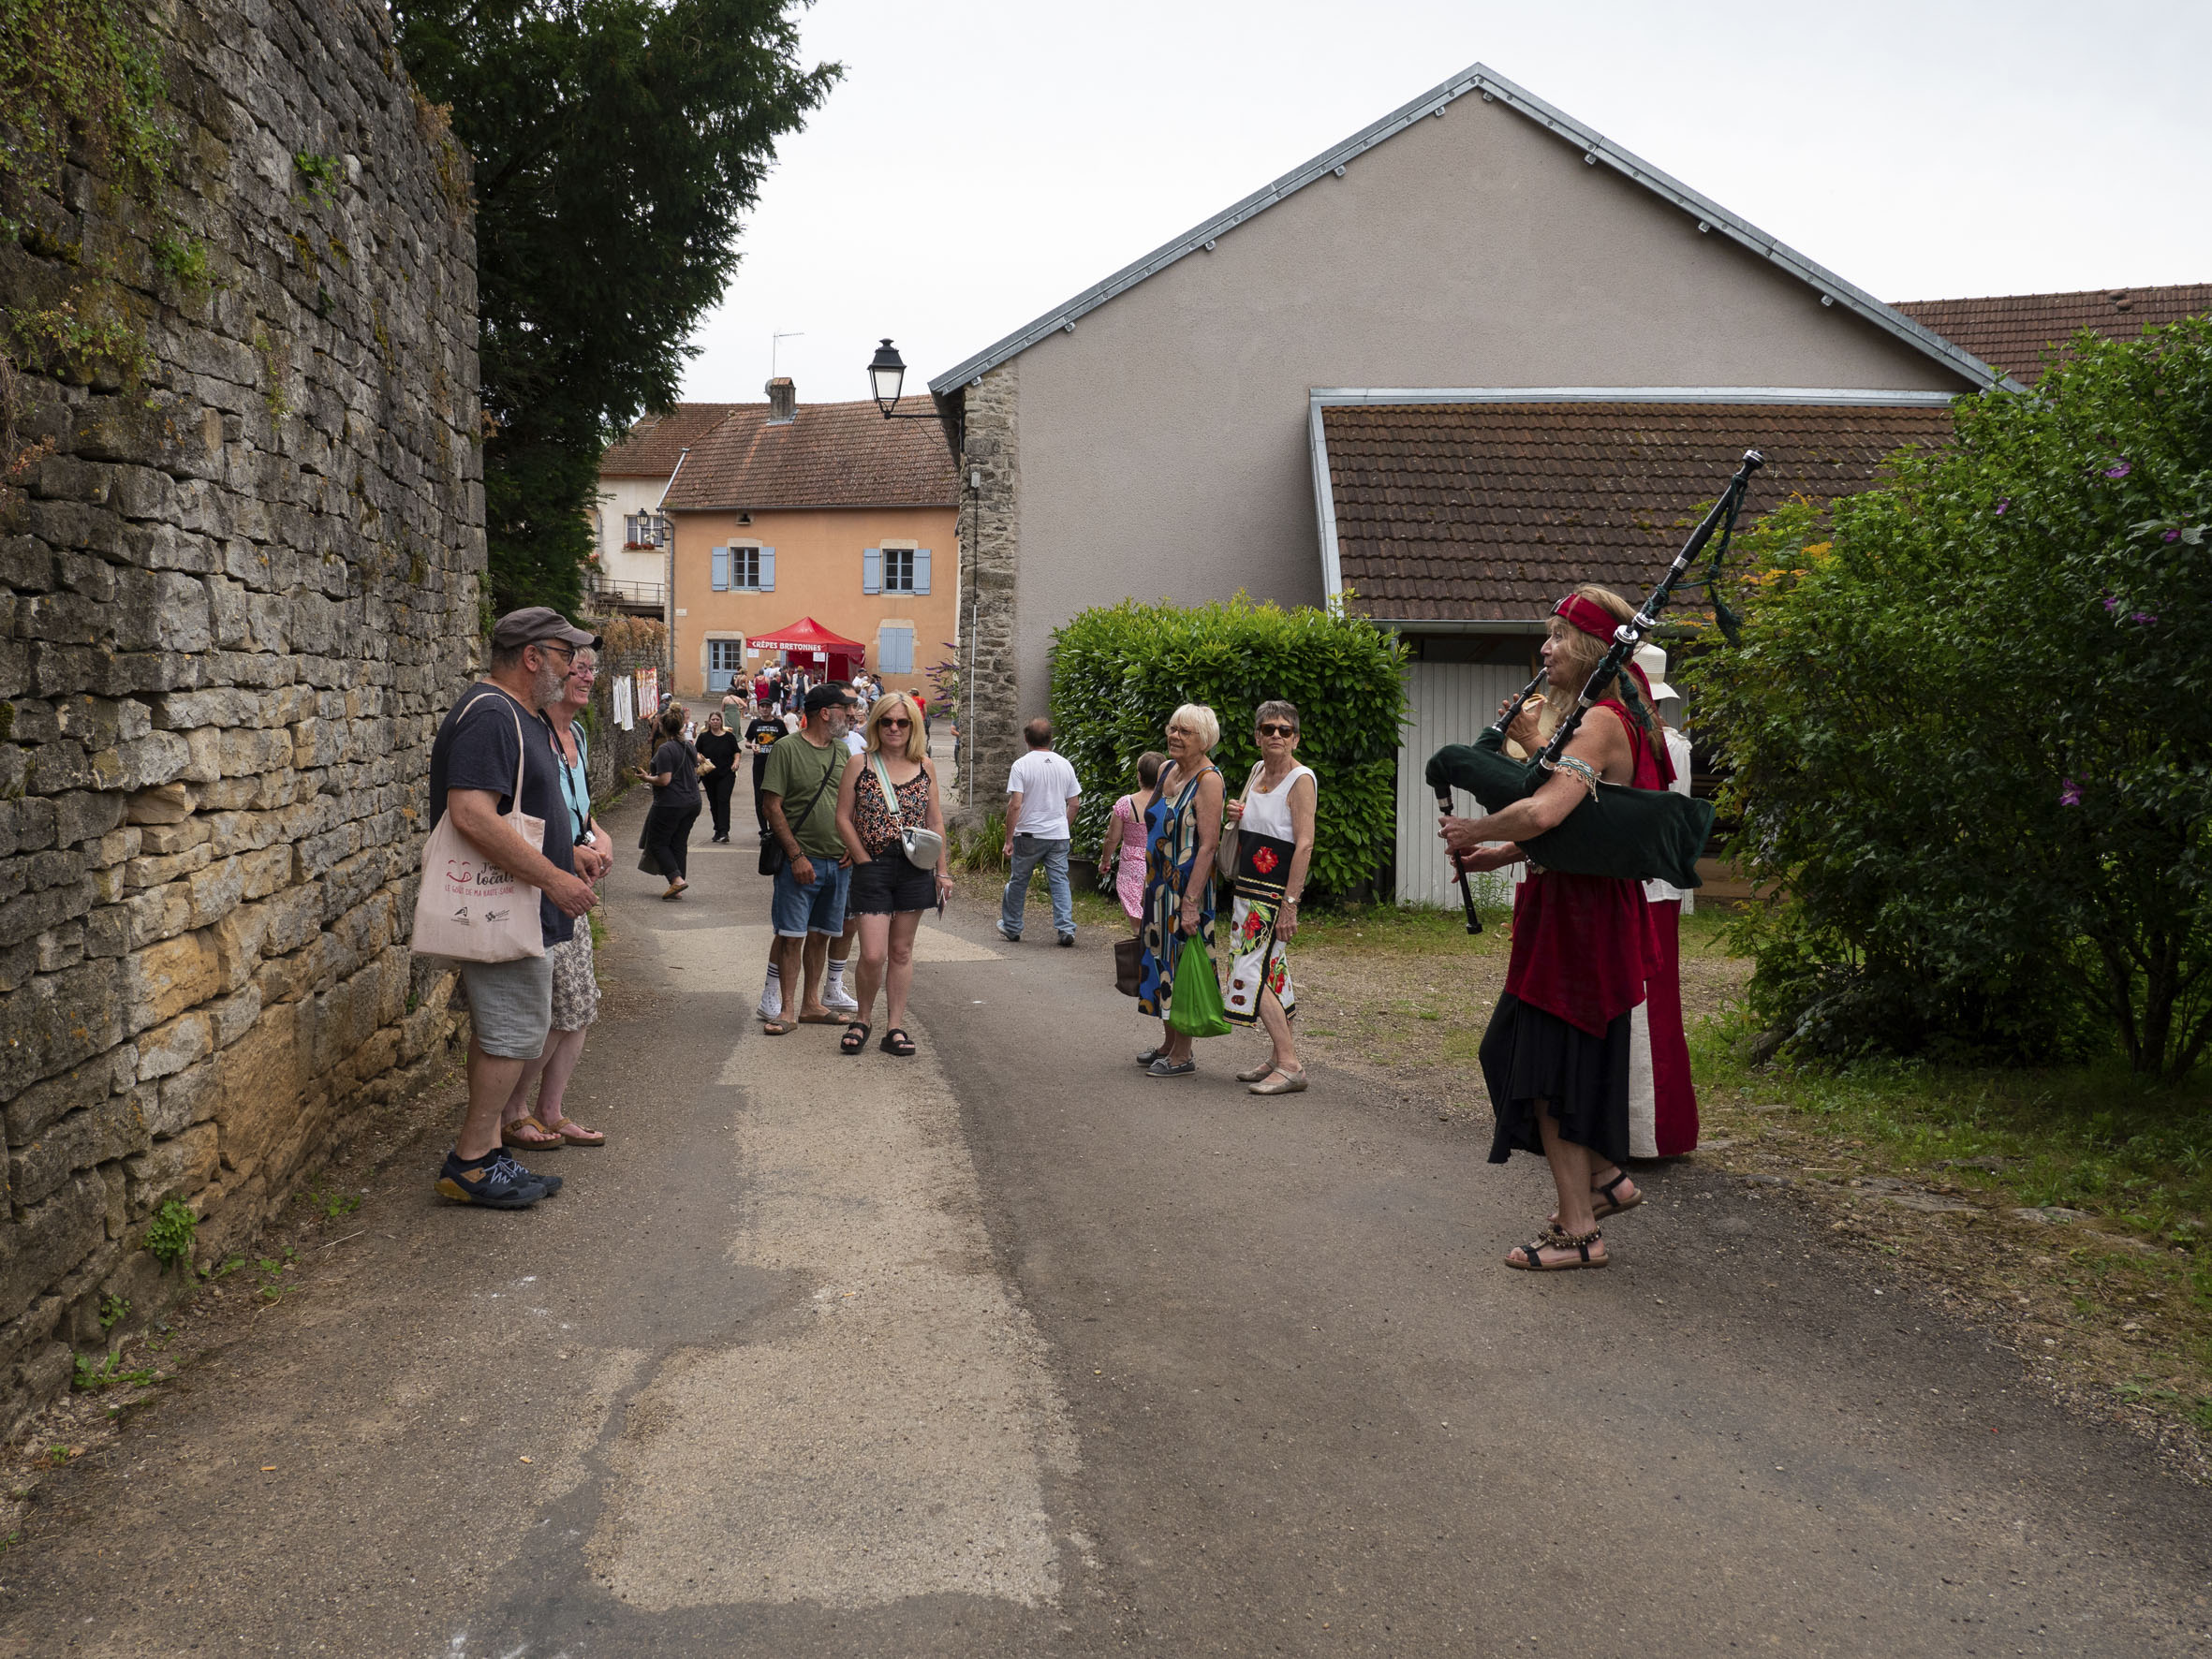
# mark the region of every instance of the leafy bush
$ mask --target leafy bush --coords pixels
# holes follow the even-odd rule
[[[190,1262],[199,1216],[181,1200],[172,1198],[164,1202],[148,1225],[142,1239],[142,1246],[167,1268]]]
[[[1302,713],[1300,758],[1319,778],[1317,842],[1308,882],[1315,889],[1342,895],[1373,879],[1394,839],[1395,759],[1405,705],[1400,648],[1389,634],[1364,620],[1307,608],[1288,610],[1241,595],[1230,601],[1193,607],[1129,602],[1083,612],[1055,632],[1052,698],[1056,747],[1071,761],[1085,789],[1076,832],[1080,845],[1097,846],[1114,800],[1135,785],[1136,758],[1146,750],[1164,748],[1165,721],[1185,701],[1210,706],[1223,727],[1215,756],[1233,796],[1258,756],[1252,719],[1259,703],[1278,698],[1293,702]]]
[[[2123,345],[2084,335],[2034,392],[1960,399],[1952,447],[1894,457],[1889,485],[1821,508],[1801,501],[1768,516],[1752,535],[1753,566],[1740,584],[1746,648],[1708,653],[1689,672],[1733,775],[1722,808],[1741,820],[1731,853],[1754,877],[1780,884],[1791,898],[1753,928],[1761,952],[1753,1006],[1819,1052],[1965,1048],[2021,1062],[2116,1044],[2139,1073],[2184,1074],[2212,1042],[2212,323],[2195,319]]]

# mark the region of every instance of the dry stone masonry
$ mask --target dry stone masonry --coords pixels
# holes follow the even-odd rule
[[[973,799],[965,796],[969,769],[964,767],[961,785],[966,805],[977,812],[1004,804],[1003,782],[1017,755],[1022,706],[1015,635],[1020,524],[1017,358],[992,370],[963,390],[963,465],[979,479],[973,507],[962,518],[967,539],[962,550],[964,591],[974,596],[973,640],[964,641],[962,724],[976,747]],[[1034,700],[1041,710],[1046,688],[1040,687]]]
[[[0,1082],[7,1207],[0,1236],[0,1429],[67,1384],[73,1353],[99,1345],[101,1299],[126,1297],[142,1321],[183,1282],[140,1247],[149,1218],[172,1198],[199,1214],[196,1255],[203,1263],[260,1222],[355,1114],[405,1089],[447,1042],[449,977],[406,950],[435,722],[475,668],[483,566],[472,227],[465,160],[396,66],[389,17],[369,0],[188,0],[160,12],[175,178],[152,206],[114,187],[92,149],[74,157],[60,201],[34,201],[25,235],[0,247],[0,301],[13,317],[103,304],[143,346],[44,355],[9,335],[7,469],[0,481]]]

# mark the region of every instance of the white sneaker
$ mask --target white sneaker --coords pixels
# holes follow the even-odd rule
[[[858,1001],[839,989],[834,994],[826,991],[822,999],[824,1007],[831,1012],[848,1015],[857,1014],[859,1010]]]
[[[765,994],[757,1006],[757,1016],[763,1021],[780,1019],[782,1009],[780,995],[773,1000]]]

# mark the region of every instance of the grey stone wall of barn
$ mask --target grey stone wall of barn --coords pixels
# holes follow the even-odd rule
[[[963,741],[974,745],[972,794],[967,788],[970,768],[964,764],[960,783],[962,803],[975,819],[995,806],[1004,809],[1006,777],[1020,746],[1017,734],[1024,720],[1017,650],[1018,562],[1020,548],[1019,361],[1019,358],[987,373],[963,391],[963,467],[981,479],[962,518],[963,595],[973,596],[972,638],[963,638],[961,656]],[[1034,687],[1035,712],[1044,712],[1050,687]]]
[[[0,528],[0,1111],[6,1143],[6,1225],[0,1225],[0,1429],[68,1385],[73,1354],[103,1345],[100,1302],[125,1298],[137,1325],[176,1298],[193,1264],[162,1265],[142,1247],[148,1221],[171,1199],[197,1214],[196,1260],[206,1263],[267,1218],[357,1117],[415,1084],[449,1044],[450,974],[406,947],[426,813],[427,754],[440,716],[477,668],[484,569],[473,225],[467,159],[396,66],[390,15],[372,0],[189,0],[158,12],[171,174],[152,195],[132,192],[81,142],[52,190],[7,205],[23,229],[0,246],[0,301],[9,313]]]

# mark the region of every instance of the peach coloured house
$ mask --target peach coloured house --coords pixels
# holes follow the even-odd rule
[[[887,420],[872,402],[800,406],[789,378],[770,382],[768,404],[734,405],[693,437],[661,505],[672,530],[675,691],[679,697],[701,697],[790,654],[747,648],[809,616],[830,632],[865,646],[865,666],[890,688],[926,691],[925,669],[954,654],[960,604],[956,543],[957,475],[942,427],[935,420]],[[914,412],[928,412],[927,399],[913,399]]]

